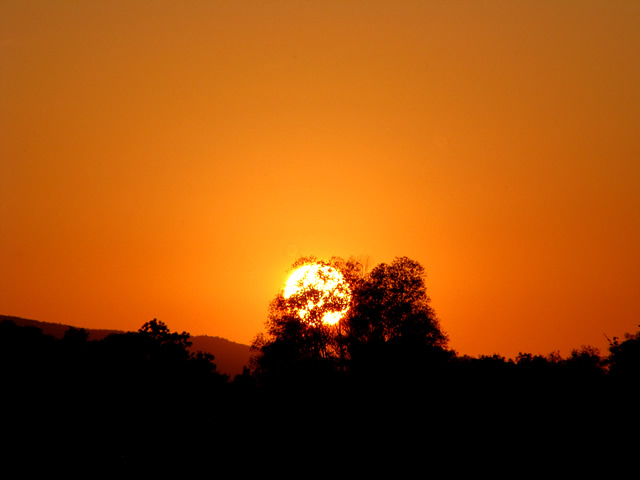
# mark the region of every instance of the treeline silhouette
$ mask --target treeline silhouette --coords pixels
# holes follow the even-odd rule
[[[368,358],[347,369],[309,360],[272,367],[276,370],[259,374],[248,370],[233,378],[217,373],[212,355],[188,352],[189,334],[171,332],[163,323],[153,319],[136,332],[110,335],[102,340],[89,341],[83,329],[70,328],[61,340],[44,334],[36,327],[17,326],[11,321],[0,322],[0,372],[2,377],[4,433],[11,438],[13,453],[30,457],[79,458],[126,465],[138,461],[158,461],[165,456],[200,455],[207,457],[230,449],[239,455],[254,448],[269,449],[255,444],[260,432],[288,434],[282,445],[304,438],[338,444],[355,441],[365,444],[375,441],[387,448],[407,448],[406,429],[428,428],[440,442],[456,432],[472,427],[483,434],[558,431],[557,421],[577,436],[583,429],[591,439],[593,427],[628,422],[637,412],[637,389],[640,372],[640,332],[613,339],[606,357],[588,346],[573,351],[570,356],[521,354],[512,360],[498,355],[468,357],[439,347],[423,354],[420,365],[403,365],[394,346],[380,358]],[[384,442],[392,437],[393,446]]]
[[[296,305],[306,305],[318,295],[312,288],[299,294],[300,298],[289,300],[279,294],[271,304],[265,333],[258,335],[252,346],[254,353],[252,371],[258,384],[278,389],[323,388],[329,383],[341,384],[346,388],[353,387],[355,391],[377,388],[393,397],[404,391],[428,391],[431,396],[466,393],[487,389],[499,393],[521,391],[532,395],[549,393],[552,388],[553,394],[579,392],[586,389],[594,393],[621,388],[640,379],[640,342],[638,333],[610,340],[609,354],[603,356],[593,347],[581,346],[564,359],[556,351],[544,356],[523,352],[511,360],[497,354],[474,357],[459,354],[448,347],[448,336],[442,329],[426,292],[424,269],[420,264],[406,257],[398,257],[390,264],[381,264],[366,273],[358,261],[335,258],[326,263],[341,271],[354,290],[349,316],[337,327],[301,320],[296,310]],[[321,317],[331,306],[326,303],[319,307],[315,317]],[[319,260],[306,256],[296,262],[294,266]]]
[[[232,377],[243,372],[248,363],[251,353],[249,345],[234,342],[221,337],[204,335],[189,335],[190,352],[202,352],[209,353],[215,356],[215,362],[218,372]],[[40,328],[44,334],[51,335],[57,339],[61,339],[72,325],[55,323],[4,315],[0,315],[0,321],[9,320],[20,326],[30,326]],[[107,335],[127,333],[122,330],[110,329],[83,328],[83,331],[88,332],[88,340],[103,340]]]
[[[0,372],[3,388],[4,434],[11,438],[11,454],[31,457],[80,458],[124,466],[139,461],[165,462],[168,457],[214,458],[234,453],[241,457],[258,454],[308,456],[322,448],[350,452],[355,444],[366,449],[370,458],[387,456],[391,453],[433,455],[465,434],[468,442],[499,442],[503,449],[514,439],[543,435],[593,439],[595,428],[613,435],[620,424],[630,425],[637,416],[640,373],[640,332],[611,339],[606,356],[588,345],[576,349],[568,356],[522,353],[512,360],[499,355],[466,356],[452,350],[426,295],[423,269],[418,263],[403,257],[365,273],[358,262],[333,259],[331,265],[341,270],[353,288],[352,311],[343,323],[333,327],[302,321],[280,294],[272,301],[265,333],[256,337],[252,362],[243,373],[232,378],[217,372],[213,355],[190,350],[190,334],[172,332],[166,324],[155,319],[146,323],[136,332],[116,333],[99,340],[89,340],[86,330],[70,327],[59,340],[37,328],[0,322]]]
[[[86,330],[71,327],[60,340],[43,333],[40,328],[17,325],[11,321],[0,322],[0,372],[3,388],[3,407],[7,429],[13,433],[12,446],[17,453],[36,452],[43,454],[80,456],[112,461],[152,455],[160,446],[178,448],[201,430],[227,419],[222,413],[226,401],[228,377],[217,373],[212,354],[189,351],[189,333],[170,332],[165,324],[155,319],[144,324],[139,331],[109,335],[101,340],[89,341]]]

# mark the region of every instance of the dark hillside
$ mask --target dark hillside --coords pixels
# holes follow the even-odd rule
[[[190,338],[192,342],[191,351],[200,351],[213,354],[215,358],[214,361],[219,372],[227,375],[234,376],[242,373],[245,366],[248,366],[250,355],[250,346],[230,341],[220,337],[215,337],[203,335],[197,335]]]
[[[236,375],[242,373],[244,366],[248,365],[250,354],[250,346],[236,343],[220,337],[214,337],[203,335],[190,337],[192,344],[191,351],[200,351],[214,355],[214,361],[218,372],[228,375],[232,378]],[[7,320],[13,321],[17,326],[29,326],[41,329],[44,334],[50,335],[57,339],[63,338],[64,334],[70,327],[69,325],[26,319],[20,317],[0,315],[0,322]],[[118,330],[96,329],[85,329],[89,335],[89,340],[101,340],[111,333],[124,333]]]

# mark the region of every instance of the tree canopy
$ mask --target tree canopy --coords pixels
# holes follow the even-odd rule
[[[367,273],[361,262],[354,259],[345,260],[335,257],[328,262],[321,262],[340,271],[348,284],[351,292],[349,309],[343,319],[335,325],[327,325],[319,321],[327,309],[337,309],[343,306],[329,303],[317,307],[310,320],[303,319],[295,312],[308,301],[317,298],[318,292],[312,289],[290,301],[279,292],[270,305],[265,334],[257,336],[252,346],[255,353],[253,365],[255,373],[268,375],[286,368],[318,367],[322,365],[323,370],[351,372],[353,366],[384,358],[395,365],[394,357],[411,355],[416,358],[427,352],[442,351],[447,347],[448,337],[442,330],[427,293],[424,268],[417,262],[406,257],[399,257],[389,264],[381,263]],[[304,257],[293,263],[292,270],[307,263],[322,263],[314,257]]]

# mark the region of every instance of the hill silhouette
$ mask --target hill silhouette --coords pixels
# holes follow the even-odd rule
[[[222,337],[201,335],[190,336],[192,344],[189,349],[193,352],[199,351],[213,355],[218,372],[228,375],[232,378],[242,373],[245,366],[249,366],[250,352],[250,346],[230,341]],[[50,335],[60,340],[72,325],[46,322],[14,316],[0,315],[0,321],[9,320],[20,326],[27,326],[39,328],[45,334]],[[87,331],[89,340],[102,340],[110,334],[126,332],[118,330],[82,328]]]

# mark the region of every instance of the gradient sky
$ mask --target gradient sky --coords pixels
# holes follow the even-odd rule
[[[640,316],[640,2],[608,0],[431,1],[387,0],[250,1],[88,0],[64,1],[0,0],[0,313],[87,327],[135,330],[154,317],[166,322],[170,329],[219,336],[247,344],[263,329],[268,304],[278,292],[293,261],[302,255],[360,257],[374,265],[404,255],[420,262],[428,272],[427,288],[452,348],[464,355],[568,352],[584,344],[606,349],[606,338],[637,331]]]

